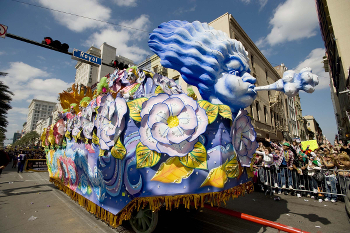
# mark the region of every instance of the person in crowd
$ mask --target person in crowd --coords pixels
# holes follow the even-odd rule
[[[10,161],[10,157],[8,155],[5,151],[6,150],[1,149],[0,152],[0,176],[1,176],[3,169],[7,166]]]
[[[23,152],[22,150],[18,156],[18,168],[17,172],[19,173],[19,172],[23,173],[23,170],[26,158],[26,154],[24,154],[24,150]]]
[[[308,156],[308,168],[307,166],[308,172],[308,177],[309,191],[310,191],[307,195],[307,197],[315,198],[315,197],[317,193],[317,182],[314,177],[317,165],[313,162],[316,158],[316,155],[310,153]]]
[[[12,168],[16,168],[17,166],[17,164],[18,160],[15,152],[12,152],[11,157],[12,155]]]
[[[253,167],[255,171],[254,170],[254,175],[253,182],[258,186],[261,191],[264,191],[264,174],[262,166],[263,156],[259,154],[256,153],[255,161],[254,162]]]
[[[293,184],[292,175],[293,165],[294,155],[292,151],[290,149],[290,144],[287,142],[285,142],[280,146],[270,141],[270,139],[265,139],[266,141],[270,143],[272,147],[278,150],[278,155],[279,157],[277,163],[276,161],[276,166],[279,167],[278,177],[280,177],[281,184],[283,189],[285,189],[288,181],[289,189],[293,189]],[[288,195],[288,192],[285,190],[285,195]],[[281,191],[281,190],[277,191],[280,195]]]
[[[348,154],[344,151],[338,155],[337,160],[335,160],[336,166],[339,171],[338,170],[338,175],[341,194],[345,194],[347,189],[349,189],[350,179],[350,172],[345,170],[350,170],[350,159]]]
[[[266,191],[266,193],[270,190],[267,188],[273,185],[271,184],[275,182],[272,179],[270,167],[273,163],[273,156],[271,148],[267,147],[269,148],[266,148],[262,151],[258,151],[257,149],[256,154],[257,154],[262,157],[262,164],[261,162],[262,167],[259,168],[259,174],[262,178],[263,176],[263,182],[261,178],[261,180],[264,184],[264,188]]]
[[[322,162],[325,167],[327,170],[324,171],[325,179],[325,186],[326,192],[324,201],[330,201],[334,203],[337,199],[337,194],[336,196],[337,191],[336,186],[336,177],[334,169],[335,167],[335,163],[333,157],[330,153],[326,153],[324,157],[322,158]],[[334,194],[327,194],[329,193],[336,193]]]
[[[294,167],[293,173],[293,177],[295,181],[295,188],[300,190],[305,189],[307,181],[307,175],[308,177],[307,171],[308,163],[308,159],[306,155],[300,151],[299,151],[298,155],[298,159],[295,159],[293,162],[293,169]],[[297,197],[300,198],[302,193],[300,192],[302,191],[297,191]]]

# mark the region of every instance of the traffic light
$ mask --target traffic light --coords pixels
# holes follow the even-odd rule
[[[112,64],[113,68],[117,68],[119,64],[120,63],[116,60],[115,60],[111,62],[113,63]]]
[[[52,38],[50,37],[45,37],[43,41],[42,40],[42,44],[45,44],[53,48],[54,48],[59,51],[64,52],[68,52],[69,46],[69,45],[65,43],[61,44],[61,42],[57,40],[52,40]]]
[[[128,67],[128,65],[121,62],[116,61],[118,60],[113,60],[111,63],[111,64],[113,67],[114,68],[118,68],[120,70],[127,69]]]

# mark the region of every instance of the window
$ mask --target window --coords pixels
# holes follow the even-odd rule
[[[268,73],[266,69],[265,72],[266,80],[268,80]]]
[[[90,77],[88,82],[91,83],[92,83],[92,78]]]
[[[251,64],[253,68],[254,66],[254,57],[251,53]]]
[[[267,110],[265,105],[264,107],[264,113],[265,123],[267,123]]]
[[[308,126],[310,126],[310,123],[308,121]]]
[[[253,119],[254,117],[253,108],[253,104],[251,104],[250,107],[250,114]]]
[[[259,112],[259,102],[256,102],[256,108],[257,116],[257,120],[260,121]]]
[[[154,73],[158,73],[158,66],[156,66],[153,68],[154,72]]]

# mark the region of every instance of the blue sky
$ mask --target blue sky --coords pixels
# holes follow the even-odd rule
[[[70,15],[16,2],[11,0],[0,0],[0,9],[5,9],[0,15],[0,23],[8,26],[9,33],[37,41],[42,41],[44,37],[48,36],[70,45],[70,51],[74,48],[86,51],[91,45],[98,47],[104,42],[117,47],[117,53],[133,60],[137,63],[152,54],[147,45],[148,33],[163,22],[176,19],[190,21],[210,22],[228,11],[235,18],[248,35],[258,46],[273,66],[283,63],[290,69],[298,70],[309,65],[320,78],[320,84],[313,94],[301,93],[301,103],[304,115],[313,115],[319,123],[328,140],[333,141],[336,133],[336,125],[329,87],[329,76],[322,68],[322,58],[324,54],[324,44],[320,33],[314,0],[201,0],[184,0],[170,1],[148,0],[19,0],[27,3],[110,22],[109,24]],[[22,129],[22,125],[25,121],[30,101],[34,98],[52,101],[57,100],[57,94],[74,82],[76,62],[67,55],[62,54],[12,39],[0,39],[0,71],[10,73],[6,78],[2,78],[15,94],[14,99],[11,104],[13,108],[9,113],[8,138],[12,138],[14,132]],[[125,27],[137,28],[142,30],[132,30]]]

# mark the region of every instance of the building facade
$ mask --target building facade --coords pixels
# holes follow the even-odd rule
[[[326,55],[324,59],[324,63],[325,71],[329,73],[331,81],[331,93],[338,130],[339,138],[345,141],[350,139],[350,100],[349,93],[350,83],[349,78],[350,56],[350,43],[349,39],[350,35],[350,21],[348,18],[348,14],[350,10],[350,0],[316,0],[317,10],[321,32],[325,45],[326,51]]]
[[[294,97],[294,100],[295,106],[297,125],[297,129],[300,140],[303,141],[310,140],[308,139],[307,130],[307,123],[305,119],[303,118],[302,113],[301,103],[299,94]]]
[[[13,138],[13,142],[11,143],[14,143],[19,139],[21,138],[22,134],[18,131],[19,132],[15,132]]]
[[[78,61],[75,67],[76,69],[75,83],[78,87],[85,86],[90,87],[94,90],[97,84],[101,78],[109,74],[114,72],[114,68],[109,66],[104,65],[98,66],[91,65],[84,62]],[[92,46],[88,49],[87,53],[97,57],[101,58],[103,63],[109,64],[116,59],[117,61],[128,65],[129,67],[135,65],[133,61],[120,55],[116,56],[116,48],[104,42],[99,48]]]
[[[36,129],[36,124],[40,119],[44,119],[50,116],[52,116],[51,115],[56,104],[55,102],[44,101],[42,100],[33,99],[29,106],[29,111],[28,113],[26,125],[24,127],[25,134]]]
[[[319,125],[319,124],[313,116],[309,115],[305,116],[304,117],[305,121],[306,119],[307,125],[307,130],[312,132],[313,133],[313,137],[310,137],[309,140],[317,140],[318,144],[322,144],[324,140],[324,136],[323,135],[322,130]]]

